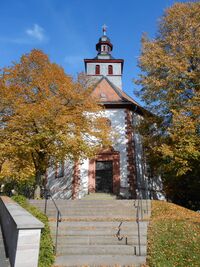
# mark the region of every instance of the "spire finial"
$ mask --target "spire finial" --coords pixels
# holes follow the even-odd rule
[[[102,27],[103,31],[103,35],[106,36],[107,28],[108,27],[104,24]]]

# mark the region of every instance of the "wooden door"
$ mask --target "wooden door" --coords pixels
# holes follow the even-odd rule
[[[96,161],[96,170],[95,174],[96,178],[96,190],[94,191],[99,192],[112,193],[113,191],[113,161]]]

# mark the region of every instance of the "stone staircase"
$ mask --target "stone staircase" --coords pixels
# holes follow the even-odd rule
[[[62,221],[59,225],[57,252],[55,266],[63,267],[66,266],[140,266],[146,262],[147,246],[147,228],[150,215],[150,206],[151,204],[149,200],[144,200],[140,202],[140,206],[139,213],[140,217],[139,226],[140,237],[138,239],[138,224],[136,220],[137,208],[137,201],[131,200],[100,199],[92,197],[92,199],[88,198],[81,200],[56,200],[56,203],[62,215]],[[47,213],[50,223],[53,240],[55,241],[56,227],[56,210],[54,205],[51,200],[48,200]],[[44,200],[30,200],[30,204],[34,205],[44,211]]]

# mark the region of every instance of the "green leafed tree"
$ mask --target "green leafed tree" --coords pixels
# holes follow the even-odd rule
[[[71,77],[65,74],[64,70],[56,64],[50,62],[47,55],[39,50],[33,50],[28,54],[23,55],[19,63],[15,63],[10,67],[2,69],[0,76],[0,144],[1,150],[0,152],[1,178],[11,177],[15,179],[26,179],[31,176],[36,176],[36,185],[42,185],[42,179],[51,161],[57,162],[67,157],[75,161],[91,156],[103,146],[109,145],[109,129],[106,122],[99,123],[100,118],[96,115],[103,109],[91,95],[91,89],[85,75],[80,75],[77,81],[73,81]]]
[[[146,108],[155,115],[147,118],[146,123],[141,124],[141,131],[143,134],[149,160],[153,170],[161,172],[165,181],[166,190],[175,201],[181,200],[183,194],[178,195],[173,191],[178,190],[178,184],[187,182],[186,191],[194,182],[196,188],[200,189],[200,87],[200,2],[177,3],[165,10],[164,14],[159,21],[159,26],[156,38],[151,40],[145,34],[142,39],[142,48],[139,60],[139,66],[142,72],[136,82],[142,88],[137,93],[146,104]],[[186,202],[190,201],[194,192],[191,191]],[[194,202],[200,204],[200,197],[195,197]]]

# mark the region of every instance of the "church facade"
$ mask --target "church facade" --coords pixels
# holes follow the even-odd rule
[[[98,98],[105,108],[102,115],[108,122],[114,135],[112,148],[102,151],[94,157],[75,164],[66,160],[58,166],[49,168],[47,175],[47,184],[55,198],[80,199],[86,195],[93,192],[102,192],[114,194],[122,198],[137,198],[139,194],[144,198],[149,198],[150,190],[150,184],[146,170],[145,158],[143,152],[141,137],[135,129],[136,124],[142,119],[144,110],[138,103],[123,91],[122,81],[124,59],[116,59],[112,57],[112,52],[113,46],[106,34],[106,30],[104,27],[103,34],[96,45],[97,55],[94,59],[84,59],[86,76],[87,75],[95,85],[92,95]]]

